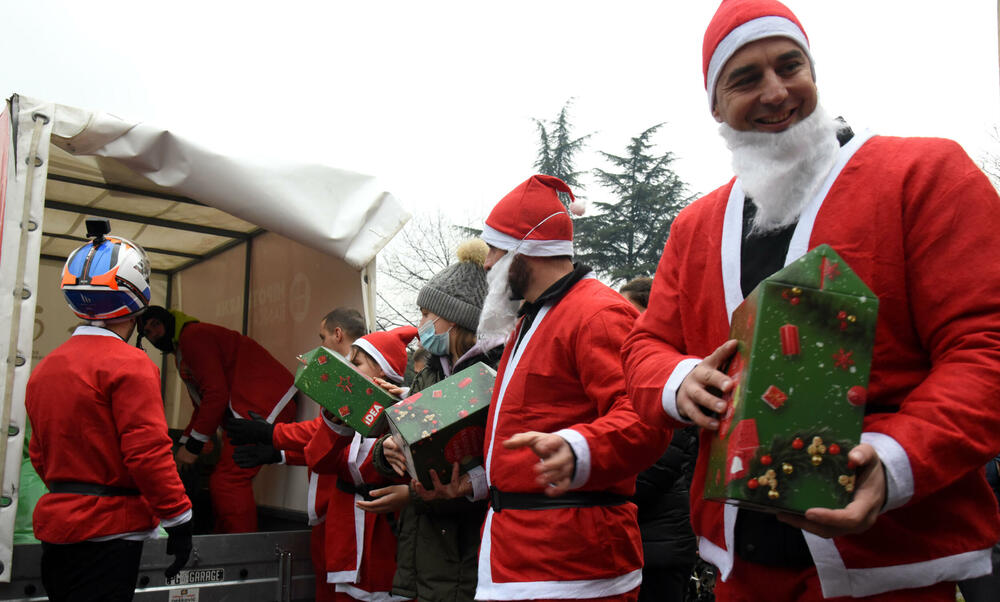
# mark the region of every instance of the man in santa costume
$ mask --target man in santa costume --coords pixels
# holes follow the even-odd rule
[[[230,418],[223,423],[229,440],[235,447],[233,454],[235,463],[242,468],[251,468],[273,463],[283,463],[287,465],[306,465],[304,450],[319,428],[324,428],[324,418],[319,415],[312,420],[271,424],[253,412],[252,419]],[[306,506],[308,522],[311,528],[310,549],[316,582],[315,602],[331,602],[337,598],[335,584],[326,581],[326,516],[330,497],[336,489],[337,475],[309,472]],[[331,311],[320,321],[319,336],[322,346],[346,358],[350,356],[352,346],[356,339],[364,335],[366,328],[363,316],[355,308],[339,307]]]
[[[398,602],[406,599],[390,593],[396,568],[396,538],[392,527],[393,514],[409,501],[408,486],[387,482],[373,464],[372,450],[379,437],[363,437],[328,411],[324,411],[319,418],[324,422],[304,449],[307,466],[316,473],[336,476],[336,486],[329,496],[326,524],[326,580],[336,586],[337,599],[370,602]],[[390,391],[402,386],[407,360],[406,346],[417,336],[417,329],[410,325],[391,330],[369,334],[354,340],[349,359],[358,371]]]
[[[642,550],[634,505],[627,500],[634,490],[635,475],[661,455],[669,440],[669,432],[646,428],[634,411],[626,394],[619,350],[638,313],[622,296],[597,280],[589,267],[573,263],[572,220],[563,203],[574,200],[569,187],[556,177],[536,175],[519,185],[495,206],[486,221],[482,237],[491,247],[485,265],[490,286],[477,333],[482,340],[510,334],[499,367],[486,430],[485,465],[458,482],[475,499],[490,498],[480,550],[476,599],[497,600],[544,599],[636,599],[641,578]]]
[[[33,370],[26,389],[26,410],[33,429],[29,445],[30,460],[49,491],[39,499],[33,514],[34,535],[42,542],[41,575],[49,600],[124,602],[133,599],[144,540],[157,538],[159,525],[169,533],[167,552],[177,557],[165,574],[172,579],[185,564],[192,549],[191,505],[172,460],[160,390],[159,371],[146,354],[127,343],[135,329],[137,315],[145,309],[150,297],[148,260],[142,248],[127,240],[101,234],[69,256],[62,275],[62,289],[71,308],[85,323],[76,328],[71,338],[49,354]]]
[[[762,514],[702,499],[710,433],[703,432],[699,464],[692,487],[692,520],[702,557],[718,566],[721,580],[715,591],[719,600],[807,600],[871,596],[872,600],[954,600],[954,582],[990,571],[990,547],[1000,534],[1000,519],[980,468],[1000,447],[1000,301],[1000,240],[994,228],[1000,200],[986,178],[956,143],[947,140],[892,138],[850,129],[844,122],[831,118],[818,103],[811,49],[801,24],[786,6],[772,0],[726,0],[720,5],[705,34],[703,64],[709,106],[732,152],[735,179],[684,209],[673,224],[654,281],[649,305],[624,347],[629,393],[637,410],[649,421],[670,429],[693,423],[708,431],[718,429],[716,414],[727,409],[718,391],[730,392],[734,384],[719,368],[737,347],[728,337],[731,312],[761,280],[819,244],[829,243],[878,296],[880,305],[862,441],[848,456],[859,469],[855,499],[844,510],[810,509],[803,517]]]
[[[140,332],[164,353],[174,353],[179,376],[184,381],[195,408],[174,457],[181,468],[191,466],[228,414],[247,419],[253,411],[271,423],[295,420],[293,375],[256,341],[235,331],[216,325],[201,322],[179,311],[152,305],[140,319]],[[222,443],[220,457],[210,477],[209,485],[217,534],[257,531],[257,512],[251,482],[261,468],[242,468],[233,461],[233,445],[225,438]]]

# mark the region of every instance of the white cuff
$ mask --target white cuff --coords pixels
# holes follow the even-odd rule
[[[162,519],[160,525],[164,528],[172,527],[190,521],[193,515],[191,509],[189,509],[184,512],[174,517],[167,519]]]
[[[591,459],[589,446],[584,436],[575,430],[569,429],[563,429],[554,433],[563,438],[571,447],[575,455],[576,460],[574,473],[568,489],[576,489],[583,486],[589,479],[591,471]]]
[[[470,501],[476,501],[486,499],[488,491],[486,473],[483,466],[479,465],[467,471],[473,491],[472,495],[465,497]]]
[[[402,400],[410,396],[410,392],[411,388],[409,387],[401,387],[402,391],[399,395],[398,397],[401,401]]]
[[[353,436],[354,430],[344,424],[338,424],[333,422],[329,419],[321,411],[321,414],[326,425],[336,434],[342,436]]]
[[[205,435],[196,431],[192,429],[190,432],[190,437],[202,442],[206,442],[210,439],[210,435]]]
[[[183,435],[179,437],[178,442],[182,446],[188,441],[190,437],[187,435]]]
[[[286,455],[284,450],[279,450],[281,458],[279,464],[285,465],[286,463]]]
[[[680,422],[687,424],[694,424],[691,420],[680,416],[676,403],[676,394],[682,382],[687,376],[701,360],[694,358],[689,358],[681,361],[677,365],[664,386],[661,397],[661,403],[664,411],[672,418]]]
[[[911,499],[914,493],[914,483],[912,469],[907,455],[903,447],[892,437],[883,433],[873,432],[862,432],[861,437],[861,442],[871,445],[875,450],[885,469],[886,487],[886,499],[882,512],[901,507]]]

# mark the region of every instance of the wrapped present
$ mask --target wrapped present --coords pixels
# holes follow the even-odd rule
[[[438,471],[442,483],[450,482],[454,462],[458,462],[462,472],[483,463],[483,450],[488,409],[493,390],[496,372],[481,361],[405,399],[387,412],[389,427],[393,437],[406,456],[409,474],[431,489],[430,471]]]
[[[296,373],[294,384],[300,391],[340,418],[344,423],[364,436],[371,436],[385,430],[384,409],[399,401],[362,374],[338,353],[324,347],[319,347],[298,357],[301,364]]]
[[[704,497],[762,510],[801,513],[811,507],[842,508],[853,498],[854,471],[847,461],[847,452],[860,442],[879,300],[829,245],[820,245],[762,282],[732,314],[731,337],[739,340],[739,347],[726,370],[736,385],[726,399],[730,402],[711,443]]]

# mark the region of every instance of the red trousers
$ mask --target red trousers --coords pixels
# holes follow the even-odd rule
[[[257,510],[252,487],[252,480],[261,468],[244,469],[236,465],[233,459],[233,448],[227,437],[223,436],[219,460],[210,477],[209,485],[215,522],[214,529],[216,533],[244,533],[257,531]]]
[[[862,600],[866,602],[954,602],[956,588],[954,583],[941,583],[923,588],[899,590],[861,598],[851,598],[845,597],[823,598],[816,568],[798,569],[776,568],[745,562],[736,557],[733,570],[726,582],[718,581],[715,587],[716,602],[845,602],[851,600]]]

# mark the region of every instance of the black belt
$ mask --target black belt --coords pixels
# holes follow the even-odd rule
[[[630,502],[627,496],[607,492],[593,491],[571,491],[557,497],[550,497],[540,493],[518,493],[502,492],[491,485],[489,493],[489,502],[495,513],[505,509],[526,510],[535,510],[580,507],[617,506]]]
[[[139,496],[141,492],[137,489],[82,482],[73,482],[63,481],[46,484],[50,493],[59,494],[72,494],[98,496],[102,497],[123,496]]]
[[[373,499],[370,494],[371,490],[376,488],[365,484],[357,485],[339,478],[336,481],[336,487],[343,492],[356,495],[360,495],[367,501],[372,501]]]

